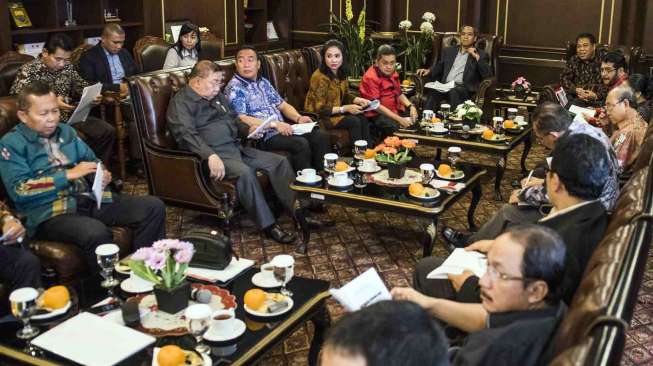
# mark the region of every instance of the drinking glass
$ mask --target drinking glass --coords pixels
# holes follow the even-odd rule
[[[104,279],[101,283],[102,287],[108,290],[110,297],[113,297],[113,287],[119,284],[119,281],[112,276],[115,266],[119,259],[119,247],[115,244],[102,244],[97,247],[95,251],[97,258],[97,262],[101,270],[101,274]]]
[[[461,148],[456,146],[453,146],[448,148],[448,160],[450,161],[452,170],[454,173],[457,169],[457,162],[460,158],[460,154],[462,150]]]
[[[507,114],[506,119],[509,120],[515,121],[516,118],[518,113],[518,109],[516,108],[508,108],[507,110]]]
[[[425,186],[427,184],[433,179],[434,175],[435,168],[433,164],[421,164],[420,167],[421,172],[422,176],[422,182]]]
[[[451,111],[451,107],[450,105],[445,103],[440,105],[440,111],[443,116],[445,119],[448,118],[449,115]]]
[[[354,142],[355,156],[362,157],[367,149],[368,143],[367,145],[367,141],[363,140],[358,140]]]
[[[286,285],[292,278],[294,274],[294,258],[289,255],[278,255],[273,258],[272,263],[274,267],[273,269],[273,273],[277,281],[282,282],[282,286],[280,292],[282,295],[290,297],[294,295],[290,290],[286,289]]]
[[[16,333],[17,338],[25,340],[29,340],[39,334],[40,330],[29,323],[31,317],[36,309],[36,301],[38,296],[38,292],[36,289],[29,287],[24,287],[13,291],[9,296],[12,314],[17,318],[21,320],[23,324],[23,328]]]
[[[212,312],[210,306],[206,304],[193,304],[188,307],[185,312],[185,316],[188,320],[188,328],[191,335],[195,337],[197,343],[195,350],[201,354],[210,354],[211,350],[209,346],[203,343],[203,335],[208,329]]]
[[[503,125],[504,121],[503,117],[497,116],[495,117],[493,117],[493,128],[496,134],[499,135],[503,134]]]

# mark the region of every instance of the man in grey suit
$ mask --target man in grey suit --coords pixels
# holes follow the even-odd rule
[[[189,75],[189,84],[177,92],[170,102],[167,112],[168,128],[181,147],[198,154],[208,162],[211,178],[218,180],[226,179],[236,179],[236,189],[240,203],[255,220],[258,227],[264,231],[267,236],[282,244],[289,244],[296,239],[295,233],[285,231],[275,222],[275,218],[267,203],[262,189],[256,177],[256,170],[264,170],[269,177],[274,192],[291,216],[295,214],[295,195],[288,185],[294,178],[294,173],[287,159],[279,155],[241,146],[239,135],[246,135],[254,130],[241,122],[220,90],[224,84],[224,74],[217,65],[209,61],[199,61]]]
[[[460,46],[452,46],[443,49],[440,58],[428,69],[418,69],[416,73],[421,76],[428,76],[431,81],[438,81],[442,83],[455,82],[455,87],[446,93],[427,88],[428,98],[424,109],[436,110],[445,98],[453,108],[474,96],[478,90],[479,85],[482,80],[491,76],[491,72],[488,55],[483,51],[474,47],[477,37],[477,31],[473,26],[463,25],[460,30]]]

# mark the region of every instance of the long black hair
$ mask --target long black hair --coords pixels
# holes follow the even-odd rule
[[[345,80],[348,75],[347,63],[348,65],[348,56],[345,48],[342,42],[332,39],[325,43],[320,53],[321,57],[321,62],[319,66],[319,70],[325,75],[332,79],[336,77],[340,80]],[[326,52],[330,47],[335,47],[339,49],[342,55],[342,63],[340,67],[337,72],[335,76],[326,63]]]
[[[199,56],[201,49],[201,41],[199,29],[197,26],[192,23],[188,22],[183,24],[180,30],[177,41],[173,46],[180,58],[183,58],[182,54],[182,50],[184,49],[181,38],[184,35],[192,32],[196,32],[197,42],[194,48]]]

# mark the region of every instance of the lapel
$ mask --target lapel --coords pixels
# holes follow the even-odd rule
[[[542,223],[552,228],[565,227],[569,224],[576,224],[588,221],[593,221],[604,213],[603,207],[600,201],[598,200],[582,206],[573,210],[554,217],[549,220],[546,220]]]
[[[106,53],[100,43],[99,42],[97,46],[98,48],[98,52],[100,60],[101,60],[105,70],[105,82],[112,83],[113,83],[111,70]]]
[[[452,67],[458,52],[459,48],[459,46],[451,46],[453,47],[448,47],[445,51],[443,55],[444,63],[444,68],[442,76],[442,82],[444,83]]]
[[[473,56],[469,55],[468,55],[464,70],[463,75],[463,80],[467,80],[470,72],[471,72],[473,65],[474,60]]]

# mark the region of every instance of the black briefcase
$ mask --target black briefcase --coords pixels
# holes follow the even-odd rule
[[[228,266],[231,261],[233,254],[233,250],[231,240],[226,236],[214,230],[210,231],[204,230],[192,230],[179,239],[193,244],[195,248],[195,252],[189,266],[217,270],[222,270]]]

